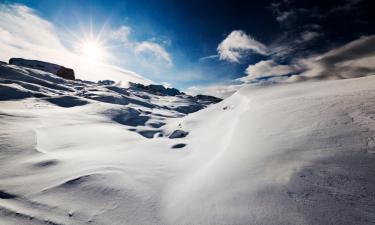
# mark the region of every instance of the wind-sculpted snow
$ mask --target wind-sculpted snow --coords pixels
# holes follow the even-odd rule
[[[211,98],[182,95],[172,96],[115,86],[110,82],[95,83],[82,81],[67,81],[51,75],[33,70],[5,65],[0,65],[0,219],[0,224],[132,224],[136,225],[161,224],[207,225],[288,224],[373,224],[375,220],[375,77],[319,82],[314,82],[262,87],[245,86],[232,96],[219,103],[204,108],[203,102]],[[187,115],[189,106],[193,110],[201,110]]]
[[[100,112],[115,122],[128,126],[135,127],[148,127],[147,130],[132,129],[144,137],[151,138],[158,133],[163,136],[163,132],[159,128],[167,124],[163,121],[169,118],[176,118],[202,109],[210,104],[218,102],[216,97],[206,96],[210,101],[202,101],[201,97],[192,97],[180,92],[176,89],[166,88],[160,85],[151,85],[147,86],[140,84],[131,83],[129,88],[117,87],[113,81],[104,80],[97,83],[79,80],[75,81],[66,80],[47,72],[11,65],[0,65],[0,100],[15,100],[31,98],[39,102],[48,102],[57,106],[67,108],[86,105],[87,104],[94,104],[99,102],[113,104],[118,106],[109,106],[111,109]],[[146,124],[149,120],[150,124]]]

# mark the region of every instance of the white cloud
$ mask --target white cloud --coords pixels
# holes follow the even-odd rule
[[[279,12],[276,18],[277,21],[281,23],[282,22],[283,22],[289,18],[290,16],[294,15],[294,11],[282,11],[284,12]]]
[[[290,8],[289,3],[291,2],[285,1],[280,1],[277,3],[273,3],[271,4],[271,8],[273,12],[276,16],[276,20],[280,23],[288,22],[288,20],[296,14],[296,13],[297,12]],[[286,5],[289,10],[283,10],[281,9],[285,7],[281,7]]]
[[[305,79],[339,79],[359,77],[371,75],[375,75],[375,35],[362,37],[343,46],[332,50],[324,54],[304,59],[299,60],[298,64],[306,70],[298,77]]]
[[[57,32],[54,25],[40,17],[31,9],[23,5],[17,4],[0,4],[0,59],[6,61],[12,57],[18,57],[42,60],[63,65],[74,69],[77,78],[95,81],[103,79],[110,79],[127,83],[127,81],[146,83],[152,82],[135,73],[109,64],[97,62],[93,63],[80,56],[64,46],[59,39]]]
[[[124,26],[120,26],[118,29],[114,30],[110,33],[110,37],[115,40],[123,42],[127,42],[129,38],[130,32],[131,34],[131,28],[123,25]]]
[[[263,44],[259,42],[243,31],[239,30],[234,30],[218,45],[217,49],[219,56],[220,60],[226,60],[232,62],[238,62],[242,58],[250,51],[252,51],[262,55],[268,55],[268,48]]]
[[[208,60],[215,59],[219,58],[219,55],[214,54],[216,55],[211,55],[199,58],[200,61]]]
[[[52,47],[52,49],[61,50],[65,50],[55,33],[53,26],[48,22],[39,18],[31,9],[25,6],[17,4],[9,5],[0,4],[0,14],[1,12],[0,20],[1,44],[8,49],[12,46],[19,49],[29,49],[36,45],[40,45],[41,49],[45,47],[45,43],[48,43],[48,47]],[[37,28],[42,28],[44,32],[38,32]]]
[[[313,31],[304,31],[301,35],[301,41],[305,42],[310,41],[320,36],[321,36],[321,34],[317,32]]]
[[[330,10],[329,13],[333,13],[335,12],[342,13],[344,11],[349,11],[356,7],[357,7],[357,5],[363,0],[345,0],[347,1],[343,1],[342,4],[340,4],[336,7]]]
[[[272,60],[261,61],[253,65],[248,66],[246,70],[247,76],[237,79],[227,84],[222,84],[206,86],[192,86],[185,91],[190,94],[206,94],[221,97],[226,97],[232,94],[245,85],[268,85],[277,83],[303,81],[310,80],[321,80],[340,79],[353,78],[372,75],[375,75],[375,35],[360,38],[338,48],[330,50],[326,53],[312,57],[300,59],[291,65],[281,65]],[[262,77],[272,77],[264,80],[256,80]],[[296,74],[289,78],[285,77],[286,74]]]
[[[290,81],[316,80],[335,79],[343,79],[375,75],[375,35],[370,36],[365,36],[322,54],[306,58],[296,59],[292,65],[277,65],[273,60],[262,61],[248,67],[246,71],[248,75],[246,79],[256,78],[259,76],[280,76],[286,74],[290,74],[294,73],[296,75],[291,77]],[[321,34],[307,31],[305,41],[309,41]]]
[[[173,88],[171,84],[167,82],[162,82],[161,84],[166,88]]]
[[[294,66],[286,65],[280,65],[278,64],[272,60],[267,60],[265,61],[261,61],[253,65],[249,65],[245,71],[247,75],[247,79],[255,79],[263,77],[275,76],[279,76],[293,73],[297,72],[297,70]]]
[[[164,46],[168,46],[171,45],[171,41],[165,37],[152,37],[144,41],[135,40],[132,36],[132,28],[123,25],[110,31],[110,36],[111,44],[110,49],[114,56],[110,61],[123,66],[147,75],[155,80],[171,80],[171,76],[166,76],[173,67],[173,60],[171,55]]]
[[[224,98],[228,97],[234,93],[244,85],[245,84],[216,84],[218,85],[200,86],[193,86],[186,89],[185,92],[186,93],[193,96],[200,94],[215,96],[217,97]]]
[[[171,65],[172,64],[172,60],[169,53],[161,46],[159,44],[152,42],[146,41],[142,41],[144,42],[139,43],[135,46],[134,51],[137,54],[143,54],[147,55],[150,54],[163,61],[167,63],[167,65]]]

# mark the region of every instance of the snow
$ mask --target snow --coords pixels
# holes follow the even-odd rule
[[[196,99],[185,95],[163,96],[141,91],[81,81],[66,81],[50,74],[29,69],[0,64],[0,224],[193,224],[373,224],[375,220],[375,118],[375,77],[330,81],[289,84],[262,87],[246,86],[222,102],[205,107]],[[177,138],[169,138],[174,134],[185,134]]]
[[[11,58],[9,61],[10,64],[14,65],[23,66],[31,68],[40,68],[40,70],[48,72],[55,74],[57,74],[58,71],[62,66],[55,64],[47,62],[36,60],[29,60],[21,58]]]

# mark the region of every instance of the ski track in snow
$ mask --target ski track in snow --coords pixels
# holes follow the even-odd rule
[[[223,101],[205,108],[205,104],[184,96],[158,96],[146,92],[77,81],[66,81],[47,73],[11,66],[0,65],[0,173],[0,224],[20,225],[39,224],[179,224],[183,225],[230,224],[375,224],[375,77],[368,77],[344,80],[289,84],[261,87],[247,86]],[[185,113],[201,108],[205,109],[189,114]]]

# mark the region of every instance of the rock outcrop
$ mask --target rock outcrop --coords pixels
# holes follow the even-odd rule
[[[36,60],[31,60],[20,58],[12,58],[9,60],[9,64],[14,65],[26,67],[34,69],[36,69],[54,74],[62,78],[70,80],[75,80],[75,77],[74,70],[70,68],[67,68],[63,66],[47,62]]]
[[[129,82],[130,88],[134,89],[135,90],[143,91],[157,95],[164,96],[174,96],[182,94],[184,94],[175,88],[167,88],[162,85],[157,85],[153,84],[149,85],[144,85],[142,84]]]
[[[220,98],[208,95],[197,95],[195,96],[194,97],[194,98],[200,101],[208,102],[213,103],[217,103],[223,100]]]

